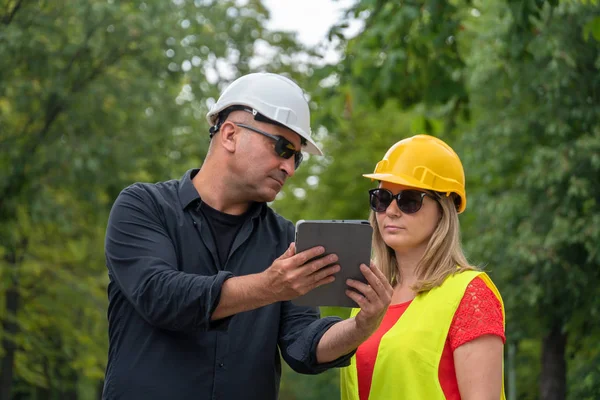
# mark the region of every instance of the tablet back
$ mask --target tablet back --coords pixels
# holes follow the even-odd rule
[[[322,246],[326,249],[323,256],[334,253],[338,255],[338,263],[342,268],[335,276],[335,281],[319,287],[304,295],[292,300],[297,305],[322,306],[359,307],[356,303],[345,294],[346,289],[351,289],[346,283],[346,279],[353,279],[367,282],[359,268],[360,264],[370,265],[371,252],[372,228],[367,220],[330,220],[308,221],[300,220],[296,225],[296,253],[317,246]]]

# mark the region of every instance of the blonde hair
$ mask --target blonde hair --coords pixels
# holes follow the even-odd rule
[[[455,273],[467,270],[478,270],[478,268],[469,264],[463,252],[460,239],[460,228],[456,206],[456,194],[448,196],[434,192],[427,192],[434,195],[439,205],[441,217],[429,241],[422,259],[418,263],[416,272],[417,282],[410,288],[418,294],[424,292],[441,285],[447,277]],[[398,262],[394,250],[385,243],[379,231],[375,212],[371,211],[369,220],[373,228],[373,247],[375,262],[387,278],[392,286],[401,282],[402,278],[399,274]]]

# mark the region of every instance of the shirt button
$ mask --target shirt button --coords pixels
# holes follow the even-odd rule
[[[224,367],[224,363],[219,363],[219,367],[223,368]]]

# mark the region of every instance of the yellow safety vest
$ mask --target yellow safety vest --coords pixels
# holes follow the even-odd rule
[[[495,294],[501,303],[504,321],[504,306],[499,292],[487,274],[477,271],[466,271],[448,277],[442,285],[417,296],[396,323],[381,339],[375,364],[369,396],[369,400],[446,400],[439,381],[439,364],[453,318],[468,285],[474,278],[480,277]],[[341,400],[359,400],[356,360],[355,355],[351,361],[351,365],[341,369]],[[353,309],[352,316],[356,315],[360,309]],[[505,399],[503,385],[501,400]]]

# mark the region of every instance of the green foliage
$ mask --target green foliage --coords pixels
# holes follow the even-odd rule
[[[451,102],[462,102],[466,100],[462,77],[463,61],[458,49],[456,37],[462,29],[461,21],[466,11],[465,5],[470,1],[452,2],[436,0],[414,2],[360,1],[350,11],[352,16],[364,18],[365,28],[361,34],[349,41],[345,54],[345,62],[340,66],[347,75],[351,76],[351,82],[368,90],[369,96],[379,105],[391,97],[399,100],[402,107],[409,107],[421,103],[429,105]]]
[[[571,390],[568,396],[569,400],[581,399],[590,400],[600,398],[600,349],[597,344],[600,337],[598,333],[590,334],[584,331],[580,331],[573,338],[574,345],[569,349],[568,356],[570,361],[568,379],[568,385]]]
[[[596,1],[426,0],[407,2],[360,0],[348,10],[348,17],[364,20],[365,28],[353,39],[343,37],[344,20],[330,34],[338,38],[344,59],[337,65],[308,65],[298,53],[317,54],[298,45],[293,35],[264,29],[268,14],[259,0],[251,0],[241,7],[236,1],[188,0],[131,2],[94,0],[40,1],[5,0],[0,7],[0,341],[0,358],[14,357],[13,397],[18,398],[97,398],[106,363],[106,272],[101,249],[109,206],[122,188],[135,181],[159,181],[181,176],[186,169],[200,165],[208,144],[205,111],[226,82],[255,68],[287,72],[308,90],[313,116],[313,129],[327,156],[308,158],[272,206],[289,220],[368,217],[367,190],[375,184],[364,177],[394,142],[421,132],[443,137],[459,152],[467,172],[468,209],[461,217],[466,250],[473,263],[484,265],[500,288],[506,305],[508,339],[515,347],[516,397],[537,400],[543,375],[540,360],[546,350],[541,341],[556,326],[566,337],[566,377],[568,399],[600,398],[599,301],[596,294],[600,278],[600,185],[600,10]],[[281,399],[317,399],[338,397],[338,374],[336,369],[317,376],[299,376],[284,366]],[[348,316],[349,309],[322,308],[322,315]],[[272,49],[257,59],[257,48]]]
[[[281,400],[310,400],[333,399],[339,398],[339,372],[334,369],[318,375],[300,375],[294,372],[285,364],[282,373],[282,382],[279,396]]]
[[[535,25],[541,33],[527,44],[525,56],[515,57],[499,48],[490,51],[477,42],[470,91],[477,122],[471,131],[465,134],[466,145],[480,150],[467,153],[467,162],[480,166],[475,172],[482,207],[477,209],[479,225],[472,235],[474,252],[483,251],[490,263],[503,270],[501,283],[510,308],[517,319],[530,314],[543,332],[557,322],[568,332],[590,324],[589,317],[597,314],[599,305],[593,293],[600,277],[597,245],[600,235],[597,225],[600,216],[598,182],[600,174],[600,117],[598,102],[600,43],[583,41],[580,31],[583,23],[595,9],[573,4],[565,4],[553,9],[544,9]],[[524,334],[532,325],[515,324],[515,334]],[[481,29],[490,30],[485,21],[481,21]],[[565,24],[556,24],[558,20],[569,21]],[[480,48],[485,54],[476,55]],[[490,226],[505,227],[491,230]]]
[[[515,363],[516,363],[516,373],[518,377],[516,392],[517,396],[516,399],[523,400],[536,400],[540,398],[538,391],[539,384],[540,366],[539,360],[541,353],[541,348],[539,340],[526,339],[519,341]]]
[[[107,354],[106,307],[106,287],[108,280],[104,266],[103,237],[110,205],[121,189],[136,181],[159,181],[181,176],[186,169],[199,165],[208,145],[208,128],[204,118],[209,102],[216,97],[223,83],[251,70],[258,42],[273,51],[261,57],[263,66],[295,73],[300,66],[291,64],[291,53],[301,50],[292,35],[263,29],[268,14],[259,0],[251,0],[241,8],[236,1],[147,1],[143,2],[101,1],[26,2],[4,0],[0,13],[0,247],[0,318],[2,322],[0,358],[13,360],[14,370],[0,370],[1,376],[14,376],[14,395],[64,398],[75,390],[97,399],[97,388],[103,377]],[[0,386],[0,399],[8,398],[7,385]]]

